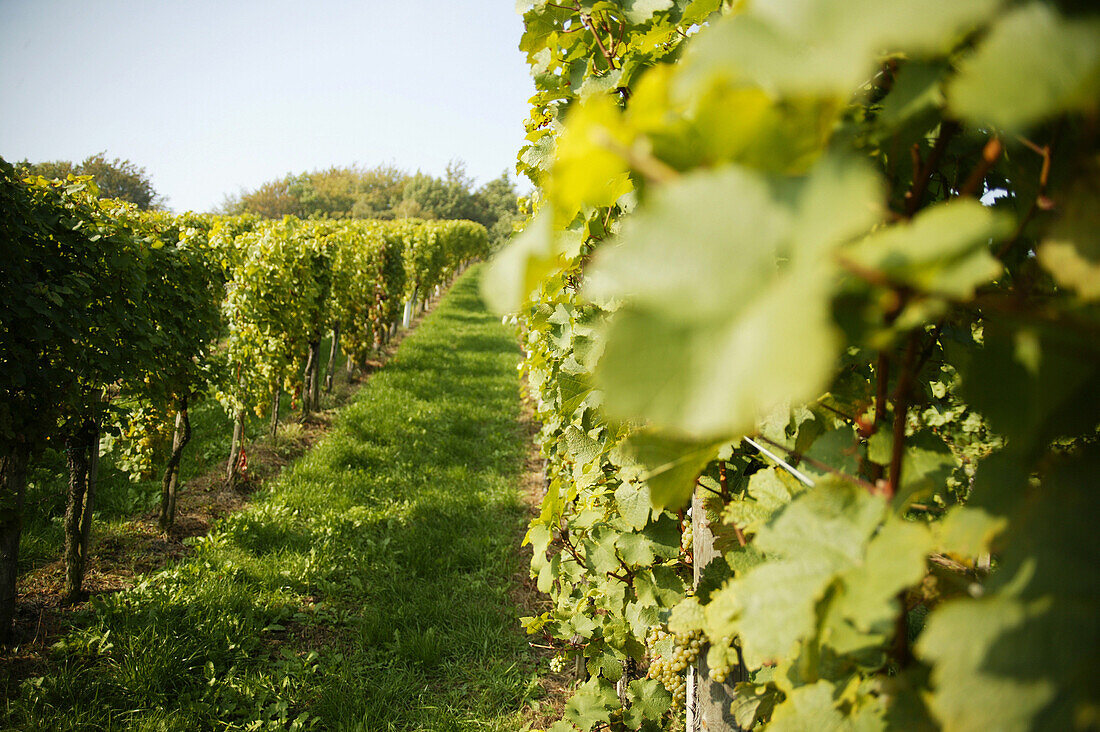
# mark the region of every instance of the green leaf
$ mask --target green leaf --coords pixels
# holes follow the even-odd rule
[[[1066,19],[1047,3],[1033,2],[1008,12],[996,23],[971,56],[961,61],[957,75],[947,88],[949,107],[954,114],[978,124],[1018,131],[1063,112],[1096,110],[1100,90],[1100,22],[1096,18]]]
[[[704,608],[696,597],[690,596],[685,598],[673,608],[668,621],[668,626],[671,631],[678,634],[687,634],[703,628],[706,621]]]
[[[598,676],[611,682],[617,682],[622,676],[623,672],[622,659],[609,647],[605,643],[594,641],[589,643],[585,650],[585,654],[587,658],[586,665],[589,675]]]
[[[621,517],[635,530],[642,530],[649,521],[651,510],[651,502],[649,485],[644,484],[624,483],[616,489],[614,493]]]
[[[1007,527],[1007,521],[1004,517],[992,515],[983,509],[967,506],[953,506],[947,512],[937,528],[939,550],[965,562],[972,561],[981,554],[989,552],[992,542]]]
[[[841,575],[843,591],[838,600],[838,612],[861,632],[879,631],[885,628],[892,630],[900,609],[895,598],[901,590],[920,583],[926,572],[925,558],[933,546],[932,534],[922,525],[891,518],[867,546],[865,561]]]
[[[821,393],[831,377],[840,339],[831,317],[832,268],[823,264],[823,253],[870,226],[878,214],[876,177],[862,167],[828,159],[797,184],[784,181],[773,189],[764,176],[733,168],[692,174],[662,188],[630,220],[618,245],[602,249],[588,276],[588,293],[597,299],[627,299],[607,326],[606,345],[594,377],[605,394],[605,408],[614,416],[649,419],[654,425],[682,435],[706,438],[752,433],[757,420],[785,402],[808,401]]]
[[[748,534],[755,534],[780,509],[788,504],[794,496],[802,491],[804,486],[783,469],[770,467],[758,471],[751,476],[747,488],[747,493],[751,500],[734,498],[723,510],[723,522],[736,525]]]
[[[860,242],[845,249],[842,257],[867,269],[876,270],[895,282],[908,284],[926,293],[958,300],[970,300],[976,287],[991,281],[1000,274],[1003,266],[988,253],[989,241],[1007,232],[1007,222],[990,209],[973,200],[963,199],[932,206],[919,213],[911,222],[899,224],[876,232]]]
[[[721,443],[706,443],[679,439],[650,430],[640,430],[630,435],[621,447],[622,452],[644,468],[642,478],[648,486],[653,507],[658,510],[669,508],[674,510],[689,502],[694,491],[696,478],[703,469],[716,455]]]
[[[738,726],[745,730],[753,729],[758,720],[770,718],[775,705],[780,700],[780,695],[774,688],[763,685],[756,685],[745,682],[736,684],[731,711]]]
[[[1059,218],[1036,252],[1039,262],[1052,274],[1059,285],[1075,291],[1082,300],[1093,301],[1100,299],[1100,167],[1094,163],[1067,194]]]
[[[671,607],[682,599],[685,589],[684,583],[672,568],[658,565],[648,570],[642,570],[635,577],[634,587],[639,601],[643,603],[664,607]]]
[[[1092,337],[1073,328],[1063,328],[1003,317],[986,319],[984,326],[984,345],[969,352],[948,352],[958,367],[962,380],[961,394],[964,400],[985,417],[993,430],[1006,436],[1022,454],[1045,447],[1055,437],[1082,433],[1096,426],[1096,414],[1100,413],[1100,391],[1094,387],[1100,375],[1100,347]]]
[[[931,0],[920,3],[885,3],[872,0],[776,0],[766,3],[754,3],[742,12],[725,17],[691,44],[688,62],[697,68],[699,75],[722,72],[785,96],[832,95],[845,99],[874,75],[877,60],[884,54],[904,52],[910,57],[938,55],[947,52],[962,35],[987,17],[998,0],[970,0],[966,2]]]
[[[920,657],[932,665],[932,712],[946,728],[965,730],[1013,730],[1087,728],[1096,722],[1095,670],[1100,664],[1100,620],[1094,608],[1100,592],[1100,548],[1095,539],[1095,483],[1100,470],[1100,451],[1094,446],[1080,457],[1062,458],[1048,474],[1039,476],[1039,482],[1019,487],[1028,494],[1011,517],[1000,565],[987,583],[984,598],[951,600],[932,612],[915,648]]]
[[[740,635],[746,664],[754,668],[791,657],[798,642],[809,637],[817,625],[815,607],[838,574],[862,562],[866,545],[885,512],[884,501],[837,479],[828,479],[795,498],[772,522],[761,530],[753,544],[769,555],[769,560],[731,581],[714,593],[707,607],[707,633],[712,637]]]
[[[624,715],[624,721],[630,728],[635,729],[639,728],[647,721],[661,720],[671,705],[671,696],[662,684],[655,679],[638,679],[630,682],[627,688],[627,693],[630,704]]]
[[[579,241],[574,234],[553,231],[551,219],[547,214],[534,219],[520,235],[495,256],[483,275],[482,292],[486,300],[495,311],[502,313],[515,313],[534,292],[544,278],[564,267],[579,251]]]
[[[833,696],[834,692],[832,684],[826,681],[819,681],[813,684],[796,688],[788,694],[786,699],[775,707],[768,729],[772,731],[785,732],[804,732],[810,730],[825,732],[838,732],[852,730],[851,723],[837,710]]]
[[[923,118],[923,115],[934,113],[943,105],[945,100],[941,87],[941,80],[946,69],[945,63],[925,63],[918,61],[910,61],[901,67],[891,91],[885,100],[877,118],[877,123],[890,130],[895,130],[914,118]]]
[[[673,0],[624,0],[622,7],[627,19],[631,24],[638,25],[646,23],[657,12],[667,10],[673,7],[674,3]]]
[[[621,707],[612,682],[602,678],[593,678],[579,687],[575,694],[566,702],[565,718],[584,730],[591,730],[597,723],[610,723],[610,712]]]
[[[624,561],[631,566],[646,566],[652,564],[654,560],[653,544],[651,540],[643,534],[628,532],[621,535],[616,541],[616,546]]]

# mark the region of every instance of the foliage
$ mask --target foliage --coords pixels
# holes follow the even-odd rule
[[[411,175],[393,166],[361,167],[337,167],[288,175],[281,179],[265,183],[256,189],[228,197],[220,208],[223,213],[233,215],[252,214],[271,219],[293,216],[306,218],[391,220],[396,218],[472,220],[493,231],[492,240],[495,246],[511,235],[513,222],[517,217],[517,196],[513,181],[506,173],[476,189],[462,161],[449,162],[443,179],[422,173]]]
[[[541,514],[531,525],[532,572],[555,609],[524,623],[582,654],[589,676],[556,728],[665,728],[669,704],[627,705],[629,724],[605,686],[650,661],[643,642],[655,628],[707,635],[706,666],[720,672],[743,660],[749,678],[735,687],[729,715],[743,728],[1082,729],[1096,725],[1099,700],[1084,681],[1097,660],[1097,550],[1081,527],[1093,519],[1083,478],[1096,460],[1098,375],[1095,220],[1100,27],[1095,11],[1042,2],[882,3],[842,0],[756,3],[664,0],[657,2],[523,3],[526,51],[537,89],[519,167],[537,186],[534,219],[492,265],[485,292],[503,312],[517,312],[551,480]],[[696,495],[695,524],[711,527],[718,556],[695,585],[675,515]]]
[[[101,197],[127,201],[144,210],[159,208],[163,203],[154,188],[146,170],[130,161],[117,158],[108,160],[104,151],[88,157],[76,165],[69,161],[48,161],[34,164],[24,161],[18,165],[24,175],[66,180],[70,176],[92,176]]]

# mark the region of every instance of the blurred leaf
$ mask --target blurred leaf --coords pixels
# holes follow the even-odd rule
[[[1093,160],[1085,174],[1080,177],[1074,187],[1067,191],[1059,218],[1048,235],[1038,247],[1037,254],[1040,263],[1052,274],[1060,286],[1076,291],[1081,299],[1088,301],[1100,300],[1100,164]]]
[[[958,73],[947,88],[949,107],[954,114],[978,124],[991,124],[1014,132],[1063,112],[1077,110],[1096,110],[1100,92],[1100,22],[1096,18],[1066,19],[1047,3],[1032,2],[1007,13],[996,22],[973,54],[960,63]]]
[[[1000,218],[990,209],[973,200],[965,199],[937,205],[920,212],[911,222],[898,224],[878,231],[843,251],[843,257],[863,267],[883,273],[892,281],[908,284],[923,292],[960,300],[972,299],[975,287],[993,280],[1002,270],[1002,265],[988,253],[989,242],[1007,231],[1005,226],[1008,222]]]
[[[767,3],[754,3],[742,12],[725,17],[707,30],[691,48],[689,62],[698,67],[700,74],[724,69],[773,93],[788,96],[813,95],[835,95],[846,99],[871,77],[882,53],[905,52],[910,56],[945,54],[963,34],[985,19],[998,0],[971,0],[967,2],[932,0],[918,4],[877,2],[873,0],[775,0]]]
[[[589,272],[588,293],[598,299],[627,298],[607,327],[606,346],[596,372],[596,381],[605,393],[605,407],[613,414],[629,418],[642,417],[673,432],[700,437],[749,434],[754,430],[757,419],[785,401],[807,401],[821,393],[831,376],[839,343],[828,302],[834,280],[822,257],[831,247],[867,229],[878,217],[876,178],[859,164],[848,165],[830,159],[818,165],[811,175],[792,186],[786,182],[773,190],[765,177],[735,168],[689,175],[658,190],[631,219],[617,246],[603,249]]]
[[[706,443],[679,439],[650,430],[641,430],[631,434],[622,446],[622,451],[645,469],[642,478],[648,483],[653,508],[676,510],[689,502],[694,491],[696,479],[705,466],[714,458],[721,443]]]

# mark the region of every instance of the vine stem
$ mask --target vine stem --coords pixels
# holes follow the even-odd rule
[[[1010,249],[1021,237],[1025,228],[1031,221],[1038,210],[1049,210],[1053,205],[1046,195],[1046,191],[1052,160],[1052,153],[1053,143],[1041,146],[1022,136],[1017,138],[1029,149],[1042,157],[1042,166],[1040,172],[1038,192],[1035,199],[1022,219],[1012,237],[1003,244],[997,251],[997,257],[1002,260]]]
[[[976,195],[980,185],[989,171],[999,158],[1003,151],[1003,146],[998,137],[993,137],[986,144],[983,150],[981,159],[959,191],[959,197],[970,197]]]
[[[599,35],[590,15],[583,13],[581,15],[581,21],[591,32],[602,55],[608,63],[611,70],[616,69],[614,58],[608,51]]]
[[[888,483],[886,485],[885,494],[887,499],[893,499],[900,485],[905,443],[905,433],[910,393],[914,379],[919,340],[919,332],[915,331],[910,334],[902,367],[894,394],[894,414],[892,434],[893,441]]]
[[[928,158],[915,174],[913,187],[906,195],[907,200],[905,214],[906,218],[911,218],[920,207],[933,173],[938,167],[942,159],[949,141],[959,129],[959,125],[955,121],[948,120],[943,122],[940,133]],[[919,155],[914,157],[919,160]]]

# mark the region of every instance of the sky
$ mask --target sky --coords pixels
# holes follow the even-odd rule
[[[511,0],[306,0],[300,2],[237,0],[0,0],[0,156],[9,161],[81,160],[100,151],[145,168],[155,188],[173,211],[209,211],[226,197],[285,175],[337,165],[386,165],[442,176],[448,162],[459,158],[479,185],[513,169],[522,142],[528,99],[534,92],[524,57],[517,47],[523,27]]]

